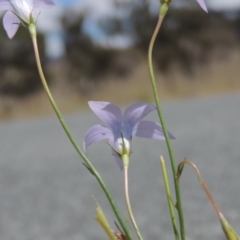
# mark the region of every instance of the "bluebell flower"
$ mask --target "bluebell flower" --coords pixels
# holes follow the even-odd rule
[[[51,0],[0,0],[0,11],[4,11],[3,10],[7,11],[4,16],[3,19],[3,24],[4,28],[7,33],[8,37],[11,38],[15,35],[19,27],[20,23],[25,24],[23,25],[27,26],[31,23],[35,23],[36,19],[36,18],[33,14],[34,9],[37,8],[43,8],[50,7],[55,5],[53,1]]]
[[[130,155],[132,150],[131,147],[132,138],[133,136],[152,139],[161,140],[165,140],[165,138],[161,126],[156,122],[141,120],[151,112],[156,110],[156,107],[150,104],[144,103],[136,103],[131,105],[122,113],[121,109],[117,106],[111,103],[107,102],[97,102],[91,101],[88,102],[89,106],[94,113],[100,118],[105,125],[95,125],[89,129],[85,135],[83,145],[84,151],[86,151],[89,146],[96,142],[107,139],[112,148],[112,152],[117,162],[121,169],[123,168],[121,157],[125,154]],[[169,137],[174,140],[174,136],[169,132]]]

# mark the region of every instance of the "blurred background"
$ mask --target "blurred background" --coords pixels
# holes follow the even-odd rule
[[[147,51],[150,38],[157,21],[159,2],[155,0],[102,0],[98,2],[91,0],[56,0],[57,8],[41,11],[38,22],[39,34],[38,38],[43,67],[52,92],[63,112],[72,112],[86,107],[87,100],[101,100],[110,101],[124,105],[134,101],[153,101],[147,66]],[[207,95],[227,93],[240,90],[239,78],[240,74],[240,4],[238,0],[223,1],[219,0],[205,0],[209,10],[208,14],[202,11],[195,0],[190,0],[172,1],[170,10],[165,20],[155,46],[153,55],[156,75],[161,98],[167,100],[182,98],[192,98]],[[37,71],[30,38],[28,32],[22,26],[13,39],[9,41],[1,25],[0,30],[0,71],[1,75],[0,84],[0,119],[22,118],[52,114],[50,105],[43,91]]]
[[[115,219],[103,193],[93,177],[86,170],[63,131],[56,117],[38,117],[55,115],[43,90],[37,70],[30,38],[26,29],[21,27],[13,39],[9,40],[0,23],[0,190],[0,232],[1,240],[52,240],[106,239],[104,233],[94,220],[95,206],[91,196],[95,195],[113,227]],[[186,157],[193,161],[199,168],[220,208],[239,234],[240,232],[239,192],[240,184],[234,179],[239,179],[240,139],[239,128],[240,110],[240,80],[240,0],[205,0],[209,10],[208,15],[200,8],[195,0],[173,0],[156,43],[153,56],[157,82],[161,99],[167,103],[162,104],[168,128],[177,138],[173,143],[177,162]],[[111,101],[122,106],[138,101],[153,101],[147,64],[147,47],[157,21],[159,0],[55,0],[58,5],[54,8],[42,11],[37,24],[39,32],[38,39],[43,67],[51,90],[60,109],[67,115],[63,116],[80,146],[88,128],[99,122],[92,112],[78,112],[87,109],[87,101],[92,100]],[[165,142],[134,139],[130,171],[130,194],[136,219],[146,239],[159,239],[159,234],[163,234],[165,240],[173,239],[170,221],[159,161],[159,154],[164,156],[170,174],[170,166]],[[204,194],[192,169],[186,167],[181,182],[188,240],[198,239],[225,240],[220,225],[211,205]],[[96,168],[103,177],[124,217],[127,215],[123,195],[122,173],[111,156],[109,146],[104,141],[89,148],[88,155]],[[158,121],[157,114],[148,117],[154,121]],[[37,118],[31,121],[26,118]],[[218,97],[205,96],[222,95]]]

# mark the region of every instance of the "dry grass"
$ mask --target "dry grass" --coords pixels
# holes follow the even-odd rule
[[[197,66],[194,70],[194,75],[185,75],[177,66],[173,66],[170,73],[167,76],[157,72],[156,77],[159,94],[162,100],[166,100],[201,97],[208,95],[212,95],[221,94],[239,91],[240,89],[240,50],[232,52],[231,56],[223,57],[216,54],[213,58],[210,64],[204,67]],[[147,62],[142,62],[138,67],[133,74],[123,81],[115,82],[109,80],[103,85],[99,86],[98,90],[91,94],[90,99],[97,100],[104,100],[126,105],[130,102],[139,101],[153,101],[153,96],[148,71]]]
[[[240,91],[240,50],[236,50],[226,56],[218,53],[214,54],[211,63],[204,67],[195,67],[193,76],[186,76],[177,66],[173,66],[170,73],[165,76],[159,73],[156,76],[158,86],[159,94],[162,100],[167,100],[193,98],[209,95],[221,94]],[[87,101],[90,100],[110,101],[122,105],[126,105],[133,102],[140,101],[153,101],[152,91],[148,73],[147,61],[142,61],[131,75],[125,79],[120,81],[112,81],[108,78],[104,83],[100,84],[88,95],[82,95],[74,89],[66,85],[65,81],[59,81],[51,87],[53,95],[60,109],[65,113],[74,112],[87,108]],[[25,98],[19,99],[4,97],[0,97],[0,119],[12,119],[27,118],[50,115],[53,115],[53,111],[44,92],[42,91]]]

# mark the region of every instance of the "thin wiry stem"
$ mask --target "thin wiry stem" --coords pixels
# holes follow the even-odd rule
[[[179,240],[179,235],[177,227],[175,215],[174,210],[174,205],[172,201],[171,193],[169,185],[168,177],[166,168],[165,163],[165,162],[162,156],[160,156],[160,164],[161,162],[163,176],[164,182],[166,193],[169,209],[171,217],[172,224],[175,237],[175,240]]]
[[[195,171],[201,184],[209,199],[211,203],[219,217],[220,218],[221,211],[220,210],[211,194],[211,193],[207,185],[203,179],[199,170],[195,164],[187,160],[183,160],[183,161],[179,163],[178,168],[179,169],[181,168],[186,164],[190,165]],[[180,178],[181,174],[178,174],[177,177],[178,181]]]
[[[129,195],[128,182],[128,167],[126,166],[124,166],[124,178],[125,194],[126,202],[129,215],[135,230],[138,236],[139,240],[143,240],[143,239],[139,230],[132,211]]]
[[[240,238],[237,234],[233,227],[229,224],[221,212],[214,199],[211,194],[209,189],[207,185],[202,177],[200,172],[196,165],[190,161],[189,161],[185,159],[185,160],[179,163],[178,167],[177,176],[176,175],[178,182],[179,180],[181,175],[185,164],[189,164],[194,169],[197,174],[199,180],[203,188],[206,193],[216,212],[217,213],[222,226],[223,231],[226,237],[226,239],[231,240],[240,240]]]
[[[36,29],[35,25],[31,24],[29,26],[29,31],[32,38],[32,39],[34,50],[37,66],[42,83],[46,93],[53,108],[64,130],[70,141],[79,155],[80,155],[84,162],[85,162],[86,166],[90,171],[96,178],[104,192],[112,208],[114,213],[118,220],[123,230],[126,235],[128,240],[132,240],[128,230],[123,221],[113,199],[110,194],[104,182],[99,174],[90,161],[86,156],[82,150],[81,150],[71,134],[62,116],[60,111],[57,106],[52,96],[47,84],[42,68],[38,49],[36,33]]]
[[[160,12],[157,24],[151,39],[148,52],[148,58],[149,70],[154,96],[155,101],[160,122],[162,126],[163,132],[165,137],[168,150],[170,158],[173,176],[174,181],[175,191],[177,201],[177,205],[179,220],[180,226],[181,240],[185,240],[185,232],[184,221],[182,205],[181,200],[180,187],[178,182],[175,177],[176,173],[176,165],[173,151],[170,139],[168,134],[163,115],[160,104],[154,73],[153,68],[152,56],[153,48],[155,41],[163,21],[165,14],[163,17],[161,14],[161,9]]]

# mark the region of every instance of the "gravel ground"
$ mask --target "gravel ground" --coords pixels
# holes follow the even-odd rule
[[[104,210],[113,227],[114,217],[107,201],[95,179],[87,170],[66,137],[56,118],[47,118],[18,122],[0,122],[0,240],[62,240],[107,239],[103,232],[94,219],[96,206],[91,196],[95,196]],[[240,186],[239,182],[240,168],[240,95],[230,95],[221,97],[168,103],[163,105],[168,128],[178,139],[173,143],[177,162],[187,157],[192,160],[198,166],[214,197],[225,216],[240,234]],[[133,139],[133,153],[130,165],[130,195],[136,219],[145,239],[151,240],[160,239],[169,240],[174,238],[170,221],[159,161],[159,154],[163,155],[168,164],[168,158],[165,143],[151,140]],[[200,240],[204,239],[219,240],[224,239],[217,216],[202,189],[193,170],[187,166],[184,170],[181,183],[183,205],[185,212],[186,231],[188,240],[196,239]],[[122,173],[118,168],[111,155],[108,145],[103,142],[93,145],[89,150],[89,156],[95,166],[103,177],[121,211],[126,215],[126,211],[123,193]],[[90,126],[99,122],[97,118],[89,112],[66,116],[66,120],[78,142],[81,146],[84,134]],[[157,114],[151,114],[150,119],[157,120]]]

